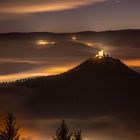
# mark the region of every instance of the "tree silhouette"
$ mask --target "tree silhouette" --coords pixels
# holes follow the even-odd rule
[[[9,113],[8,114],[5,119],[5,129],[2,131],[0,131],[0,138],[3,140],[19,140],[19,136],[18,132],[19,128],[17,127],[16,126],[16,118],[12,115],[14,114]]]
[[[69,130],[69,129],[66,124],[64,120],[63,119],[61,126],[60,124],[60,128],[56,131],[56,136],[52,138],[54,139],[52,140],[70,140],[72,136],[72,134]]]
[[[75,132],[74,133],[74,140],[82,140],[82,135],[81,137],[82,131],[77,131]]]

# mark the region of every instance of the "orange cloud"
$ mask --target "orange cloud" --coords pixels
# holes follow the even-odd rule
[[[12,4],[7,5],[5,4],[6,5],[1,5],[0,8],[0,12],[3,13],[33,13],[40,12],[55,11],[59,11],[64,10],[77,8],[82,6],[94,4],[107,1],[108,0],[82,0],[78,1],[72,0],[51,0],[53,1],[48,0],[44,1],[45,0],[41,0],[38,2],[35,0],[36,1],[32,1],[28,2],[30,1],[19,2],[16,0],[14,0],[14,3],[11,3],[11,1],[8,2]]]

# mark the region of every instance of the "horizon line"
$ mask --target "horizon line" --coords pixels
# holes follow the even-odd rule
[[[118,29],[110,30],[104,30],[100,31],[90,30],[86,30],[74,32],[55,32],[41,31],[35,31],[31,32],[33,31],[25,32],[27,31],[23,32],[24,31],[20,32],[0,32],[0,34],[22,34],[35,33],[44,33],[57,34],[74,34],[78,33],[91,32],[99,33],[102,32],[109,32],[122,31],[129,31],[136,30],[140,30],[140,28],[135,29],[131,28],[133,29],[129,28],[131,29],[127,28],[129,29],[120,29],[116,30]]]

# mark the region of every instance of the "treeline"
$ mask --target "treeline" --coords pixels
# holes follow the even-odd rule
[[[4,129],[2,130],[0,130],[0,140],[20,140],[20,138],[19,129],[20,129],[17,125],[16,118],[12,113],[8,113],[5,119],[4,120]],[[70,132],[70,131],[67,125],[66,124],[66,123],[63,119],[62,123],[58,129],[57,128],[56,135],[52,137],[53,139],[54,140],[82,140],[82,132],[80,131]]]
[[[19,132],[19,127],[17,127],[16,120],[16,118],[11,113],[7,113],[9,114],[7,115],[4,121],[4,125],[5,125],[3,130],[0,130],[0,140],[19,140],[19,134],[18,130]]]
[[[56,136],[52,138],[54,139],[52,140],[82,140],[82,135],[81,137],[82,132],[80,131],[70,132],[68,127],[67,126],[65,121],[63,119],[62,123],[56,132]]]

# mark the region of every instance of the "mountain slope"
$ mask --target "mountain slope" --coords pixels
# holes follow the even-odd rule
[[[102,116],[107,115],[111,116],[114,115],[121,118],[125,121],[129,120],[129,122],[135,121],[136,123],[140,116],[140,112],[139,108],[140,106],[139,101],[140,97],[139,93],[140,75],[134,71],[130,69],[118,60],[110,57],[105,57],[100,59],[96,58],[91,58],[81,64],[73,69],[60,75],[45,77],[36,78],[9,84],[5,88],[2,84],[0,88],[0,93],[10,94],[10,100],[18,100],[19,104],[19,107],[24,108],[23,112],[30,111],[36,116],[40,115],[49,117],[62,116],[69,117],[73,116],[75,117]],[[9,108],[15,109],[12,104]]]
[[[97,76],[104,78],[104,77],[107,78],[108,76],[112,76],[118,78],[116,77],[120,78],[130,76],[134,76],[134,77],[139,75],[138,73],[129,68],[119,60],[117,59],[115,59],[111,57],[105,57],[98,59],[100,58],[92,57],[94,58],[90,58],[84,62],[80,65],[68,72],[74,73],[72,72],[80,73],[82,72],[86,74],[86,75],[90,75],[89,77],[91,77],[91,75]]]

